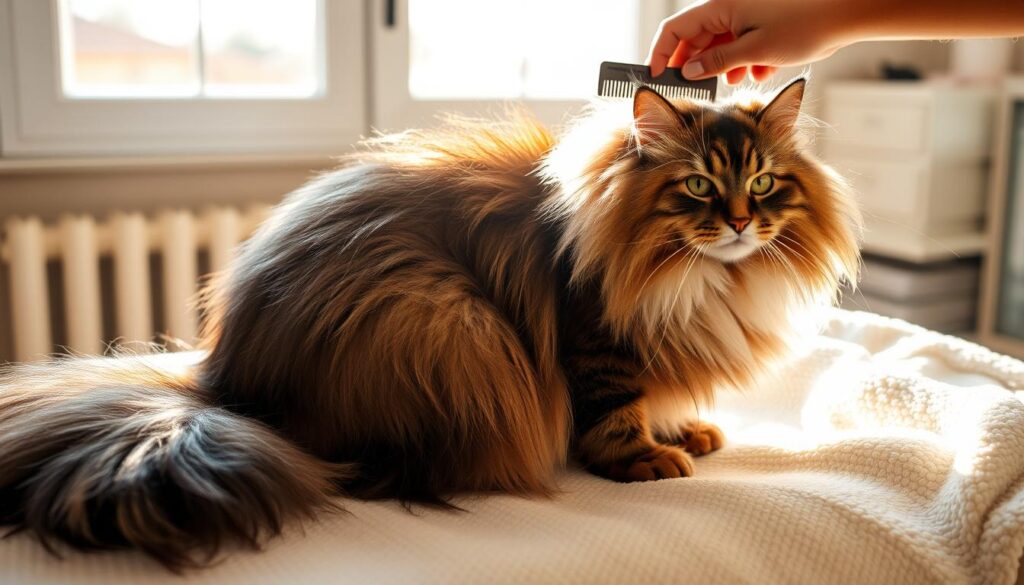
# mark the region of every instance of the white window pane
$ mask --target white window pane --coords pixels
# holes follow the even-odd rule
[[[565,99],[584,98],[595,94],[599,63],[606,60],[635,62],[639,59],[637,31],[640,0],[466,0],[409,0],[410,56],[409,90],[416,99]]]
[[[187,96],[196,95],[200,89],[198,60],[196,54],[198,26],[198,2],[190,0],[65,0],[62,7],[62,42],[65,92],[72,97],[102,97]]]
[[[314,96],[320,89],[320,1],[312,0],[64,0],[60,3],[63,75],[65,95],[78,98],[124,97],[300,98]]]
[[[205,94],[212,96],[251,97],[309,97],[317,92],[318,1],[312,0],[202,0],[202,14],[205,84]]]

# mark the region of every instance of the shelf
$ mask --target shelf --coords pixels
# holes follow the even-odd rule
[[[913,232],[906,228],[898,226],[873,225],[866,228],[862,248],[864,252],[913,263],[927,263],[983,255],[987,247],[987,235],[981,232],[939,236],[930,236]]]

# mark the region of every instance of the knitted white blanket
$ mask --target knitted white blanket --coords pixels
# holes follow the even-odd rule
[[[755,390],[722,396],[715,412],[707,416],[723,425],[731,442],[724,450],[698,460],[696,477],[622,486],[572,470],[563,476],[564,493],[549,501],[502,496],[465,498],[459,502],[466,512],[418,510],[412,515],[393,502],[347,502],[351,515],[331,517],[270,543],[265,553],[236,553],[215,568],[190,575],[199,583],[345,582],[360,583],[426,582],[591,583],[668,582],[695,583],[1014,583],[1024,540],[1024,364],[963,341],[869,314],[835,311],[822,335],[809,340],[778,375]],[[132,552],[53,559],[26,536],[0,541],[0,583],[182,583],[149,561]]]

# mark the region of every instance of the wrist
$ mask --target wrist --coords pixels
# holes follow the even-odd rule
[[[885,14],[888,8],[886,0],[859,0],[855,1],[841,0],[829,0],[826,6],[821,7],[820,13],[827,22],[826,29],[829,35],[835,42],[836,46],[846,46],[861,41],[879,38],[885,34],[879,27],[879,22],[886,20],[880,16]]]

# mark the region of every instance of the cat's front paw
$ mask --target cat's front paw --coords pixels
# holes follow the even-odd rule
[[[725,439],[724,433],[714,424],[695,421],[684,426],[680,436],[679,443],[687,452],[697,456],[704,455],[719,449],[724,445]]]
[[[654,445],[648,450],[640,453],[633,457],[596,470],[602,475],[619,482],[633,482],[685,477],[693,475],[693,461],[687,453],[678,447],[662,445]]]

